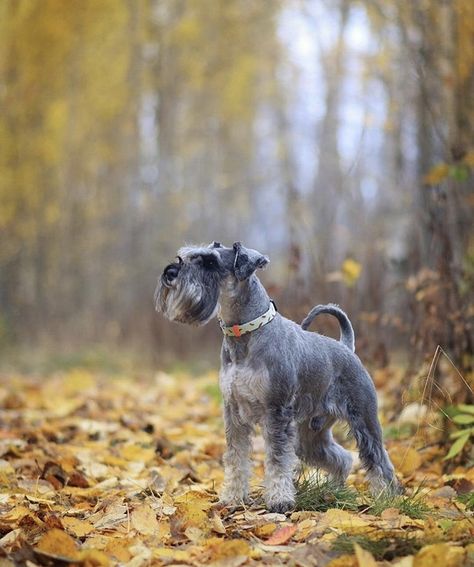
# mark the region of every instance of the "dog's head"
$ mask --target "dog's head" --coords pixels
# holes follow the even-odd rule
[[[155,308],[171,320],[183,323],[198,325],[204,325],[217,314],[219,296],[224,282],[238,284],[249,279],[257,268],[262,268],[269,262],[268,258],[255,250],[246,248],[238,241],[231,247],[226,247],[217,242],[213,242],[208,246],[187,246],[178,250],[176,261],[166,266],[158,283],[155,293]]]

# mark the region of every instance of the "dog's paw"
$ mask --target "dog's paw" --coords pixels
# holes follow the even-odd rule
[[[236,508],[248,506],[252,504],[253,502],[250,496],[247,494],[232,495],[227,493],[223,493],[220,497],[216,505],[221,508]]]
[[[286,501],[282,501],[269,503],[267,504],[267,508],[270,512],[284,514],[288,512],[293,510],[295,506],[295,502],[290,500]]]

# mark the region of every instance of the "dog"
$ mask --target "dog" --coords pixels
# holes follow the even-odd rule
[[[217,316],[224,336],[221,353],[220,385],[223,397],[225,432],[227,448],[224,457],[224,483],[221,499],[222,504],[235,505],[249,502],[249,479],[251,471],[251,437],[256,423],[261,426],[265,444],[265,504],[270,511],[285,513],[295,507],[294,475],[299,461],[325,470],[334,481],[344,484],[353,464],[351,454],[334,440],[331,429],[337,420],[346,421],[355,440],[373,492],[385,490],[395,493],[402,491],[383,443],[381,427],[377,415],[377,398],[373,382],[354,350],[354,333],[349,317],[337,306],[332,304],[314,307],[300,326],[279,313],[256,274],[257,270],[265,267],[269,261],[268,257],[237,242],[230,248],[214,242],[208,246],[187,246],[180,249],[176,261],[164,269],[155,291],[155,308],[171,320],[191,325],[204,325]],[[341,325],[340,341],[306,330],[319,313],[327,313],[336,317]]]

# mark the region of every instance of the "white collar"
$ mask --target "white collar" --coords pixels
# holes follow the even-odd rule
[[[240,337],[241,335],[249,333],[258,329],[272,321],[276,315],[277,310],[273,300],[270,300],[270,307],[264,314],[246,323],[240,325],[226,326],[224,321],[223,321],[218,314],[218,320],[222,331],[224,335],[232,337]]]

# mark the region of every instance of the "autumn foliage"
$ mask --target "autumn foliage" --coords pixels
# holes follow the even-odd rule
[[[159,373],[153,378],[105,377],[79,369],[49,377],[4,376],[0,394],[2,429],[0,440],[0,549],[7,558],[2,565],[84,565],[88,566],[195,565],[238,566],[242,565],[355,566],[383,565],[382,560],[401,566],[466,565],[474,550],[471,544],[474,471],[462,465],[468,465],[466,452],[447,462],[443,460],[449,450],[441,435],[432,432],[439,415],[428,406],[426,420],[420,420],[419,407],[406,406],[401,418],[385,424],[385,431],[395,428],[398,434],[388,434],[388,450],[408,493],[403,498],[374,498],[367,495],[364,477],[357,465],[348,483],[356,498],[351,505],[326,493],[327,504],[322,511],[299,509],[288,516],[266,512],[260,499],[263,468],[263,443],[258,435],[255,441],[254,505],[247,508],[223,509],[217,506],[217,494],[223,480],[222,457],[225,441],[214,372],[196,378],[185,373]],[[388,404],[392,403],[392,395],[384,386],[379,397]]]

